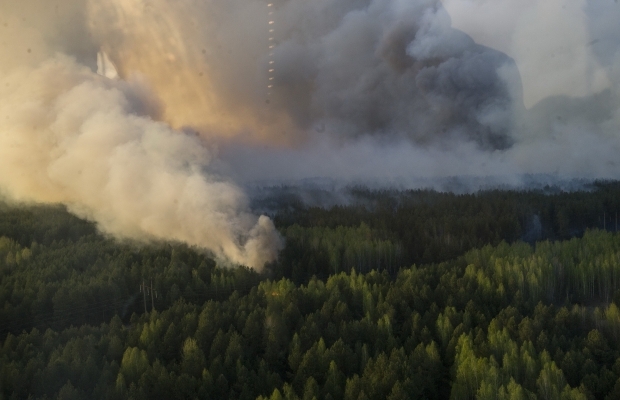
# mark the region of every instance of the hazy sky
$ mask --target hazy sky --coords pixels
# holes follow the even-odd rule
[[[506,53],[516,61],[524,87],[524,102],[528,108],[547,97],[555,95],[588,96],[610,87],[611,83],[607,64],[611,60],[600,60],[602,47],[612,55],[617,52],[620,29],[615,21],[619,14],[619,5],[615,0],[601,1],[571,0],[502,0],[490,1],[468,0],[442,0],[452,19],[452,26],[465,32],[477,42]]]

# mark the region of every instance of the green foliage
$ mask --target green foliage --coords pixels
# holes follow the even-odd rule
[[[282,262],[286,263],[294,259],[300,261],[291,273],[294,280],[298,281],[306,276],[305,271],[314,271],[319,274],[335,274],[353,269],[362,272],[368,272],[372,270],[381,270],[396,271],[401,264],[403,251],[401,243],[395,243],[370,229],[366,224],[362,223],[359,227],[347,227],[339,226],[335,228],[323,227],[302,228],[298,225],[293,225],[287,228],[285,232],[287,247],[284,252]],[[300,258],[300,252],[304,254]],[[327,265],[328,271],[324,270]]]
[[[258,274],[246,268],[228,269],[218,267],[209,254],[177,244],[143,245],[117,242],[97,235],[73,236],[58,233],[59,237],[48,236],[47,245],[34,241],[24,244],[2,234],[13,233],[19,238],[37,237],[38,231],[28,216],[32,213],[41,218],[41,224],[45,227],[59,220],[61,225],[50,232],[81,232],[84,222],[60,213],[56,208],[34,208],[30,213],[18,208],[15,216],[9,217],[9,223],[0,219],[0,273],[3,277],[0,286],[0,334],[16,333],[36,327],[42,331],[48,328],[63,329],[71,325],[96,324],[107,321],[116,314],[127,319],[132,313],[141,311],[169,307],[181,297],[188,302],[201,303],[209,299],[226,299],[235,291],[246,293],[261,280]],[[148,286],[152,284],[157,296],[145,296],[139,291],[144,279]],[[17,221],[24,222],[23,232],[19,231]]]
[[[276,277],[287,277],[298,283],[304,283],[314,275],[324,280],[331,274],[355,269],[359,272],[387,269],[394,274],[400,267],[447,261],[474,249],[488,245],[497,246],[502,240],[511,243],[521,240],[531,243],[544,239],[555,240],[581,236],[587,229],[618,230],[618,214],[620,210],[620,182],[594,182],[588,190],[567,192],[548,187],[538,191],[506,191],[496,190],[467,194],[440,193],[428,190],[392,191],[373,191],[362,188],[351,189],[349,195],[355,201],[351,205],[326,208],[308,207],[295,203],[284,205],[275,216],[275,222],[287,240],[287,246],[275,268]]]
[[[586,230],[600,210],[614,211],[616,186],[609,184],[592,193],[557,194],[492,192],[465,196],[424,192],[366,194],[372,207],[343,207],[326,210],[303,209],[276,217],[288,244],[281,257],[263,276],[244,268],[221,269],[208,254],[177,244],[140,244],[120,243],[95,234],[93,226],[56,208],[0,208],[0,333],[0,398],[124,399],[175,398],[261,399],[487,399],[615,399],[620,393],[620,235],[602,230]],[[538,215],[544,236],[560,241],[521,242],[532,215]],[[144,278],[157,292],[152,311],[150,298],[138,290]],[[568,238],[576,228],[580,238]],[[403,268],[414,259],[418,264]]]

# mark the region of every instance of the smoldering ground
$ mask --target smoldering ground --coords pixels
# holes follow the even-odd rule
[[[566,177],[617,178],[620,171],[616,160],[619,148],[618,83],[620,79],[618,7],[613,0],[594,2],[559,0],[500,1],[436,0],[279,0],[271,3],[261,0],[127,0],[95,1],[0,0],[0,186],[7,197],[20,201],[65,203],[74,212],[96,221],[102,230],[122,237],[184,241],[208,249],[224,259],[257,267],[274,258],[281,244],[270,219],[250,214],[246,195],[234,182],[318,177],[396,182],[410,177],[433,178],[456,175],[492,176],[498,181],[518,182],[520,173],[543,173]],[[97,76],[97,60],[108,59],[114,73]]]

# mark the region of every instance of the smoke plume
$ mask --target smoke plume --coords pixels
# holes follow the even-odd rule
[[[461,138],[474,141],[484,149],[507,148],[511,143],[513,98],[521,95],[503,78],[519,79],[512,59],[499,52],[479,45],[463,33],[451,28],[449,16],[437,0],[395,1],[361,0],[283,1],[220,1],[117,0],[94,3],[90,8],[90,27],[96,40],[110,57],[124,78],[139,73],[145,77],[164,105],[162,119],[177,128],[191,126],[210,137],[229,138],[242,137],[244,142],[290,145],[302,143],[318,129],[345,140],[369,134],[405,138],[421,144]]]
[[[276,94],[283,97],[279,104],[303,126],[306,120],[306,147],[285,150],[238,141],[223,147],[222,155],[230,161],[237,178],[251,181],[276,177],[286,179],[327,176],[347,180],[368,177],[376,181],[406,181],[408,177],[479,176],[502,176],[512,184],[522,174],[550,174],[561,178],[619,178],[620,168],[617,157],[620,146],[620,107],[618,92],[620,81],[620,5],[614,0],[588,1],[548,0],[492,0],[395,1],[304,2],[292,0],[278,3],[276,24],[284,25],[280,43],[276,47]],[[298,87],[305,88],[290,102],[288,92]]]
[[[613,0],[590,2],[583,0],[261,0],[0,0],[0,188],[7,196],[20,201],[65,203],[76,214],[95,220],[105,232],[128,238],[178,240],[209,249],[222,258],[259,268],[275,256],[281,244],[269,218],[252,216],[245,194],[234,182],[318,177],[399,182],[408,177],[503,176],[513,184],[519,174],[544,173],[562,177],[618,178],[620,51],[620,6]]]
[[[0,59],[0,188],[12,200],[66,204],[72,212],[95,221],[103,231],[125,238],[181,241],[210,250],[221,259],[259,269],[275,258],[280,247],[280,239],[271,221],[265,215],[258,218],[250,214],[244,193],[227,179],[210,171],[213,153],[196,134],[173,130],[168,124],[158,121],[165,111],[145,78],[137,74],[121,81],[95,74],[99,46],[81,19],[88,14],[87,4],[62,2],[55,6],[46,1],[3,3],[2,46]],[[99,70],[107,57],[99,53]],[[115,76],[114,67],[108,64],[108,76]]]

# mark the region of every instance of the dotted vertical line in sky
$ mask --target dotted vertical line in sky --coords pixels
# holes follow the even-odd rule
[[[272,92],[274,80],[275,65],[275,61],[273,58],[274,54],[275,42],[275,31],[274,8],[274,3],[267,3],[268,10],[269,44],[268,71],[268,76],[267,93],[268,99]],[[269,98],[266,102],[269,103]]]

